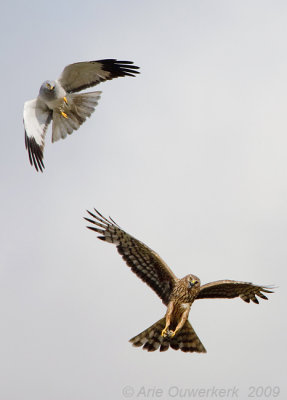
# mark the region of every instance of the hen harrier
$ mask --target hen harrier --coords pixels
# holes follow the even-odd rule
[[[247,303],[251,301],[258,304],[257,296],[263,299],[268,299],[262,292],[273,293],[268,287],[253,285],[252,283],[229,280],[222,280],[209,283],[201,286],[200,279],[194,275],[190,274],[179,280],[164,261],[152,250],[144,244],[121,229],[112,219],[108,220],[95,210],[96,214],[88,212],[93,219],[84,218],[89,222],[95,225],[88,228],[101,234],[99,239],[116,244],[118,251],[132,271],[157,293],[167,307],[166,316],[130,340],[133,345],[137,347],[143,346],[148,352],[158,350],[165,351],[170,347],[176,350],[180,349],[185,352],[194,352],[205,353],[206,351],[203,345],[187,319],[194,300],[206,298],[232,298],[239,297]]]
[[[104,59],[99,61],[81,62],[71,64],[65,67],[59,79],[55,81],[47,80],[41,85],[38,98],[25,102],[24,107],[23,116],[25,132],[25,144],[28,151],[30,163],[35,166],[36,170],[43,171],[44,166],[43,159],[43,155],[46,131],[51,120],[53,120],[52,129],[52,142],[63,139],[69,134],[78,129],[89,116],[93,113],[101,94],[100,91],[77,94],[74,93],[93,86],[101,82],[119,77],[130,76],[134,76],[139,73],[139,67],[133,65],[132,61],[119,61],[115,59]]]

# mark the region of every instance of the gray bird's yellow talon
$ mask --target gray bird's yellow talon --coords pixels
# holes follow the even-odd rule
[[[68,118],[67,114],[62,111],[61,110],[61,114],[64,118],[68,119]]]

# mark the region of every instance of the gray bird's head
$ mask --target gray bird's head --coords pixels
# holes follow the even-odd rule
[[[43,83],[40,88],[39,95],[42,99],[47,100],[51,100],[57,97],[56,90],[56,83],[57,82],[48,80],[44,82]]]

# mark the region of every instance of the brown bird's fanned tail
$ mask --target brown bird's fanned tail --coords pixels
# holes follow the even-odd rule
[[[149,352],[159,349],[160,352],[168,350],[170,346],[175,350],[180,350],[184,352],[192,352],[205,353],[206,351],[203,345],[189,322],[187,320],[183,327],[173,338],[169,338],[161,336],[162,331],[165,326],[165,318],[162,318],[154,324],[136,336],[130,339],[130,342],[136,347],[142,347]]]

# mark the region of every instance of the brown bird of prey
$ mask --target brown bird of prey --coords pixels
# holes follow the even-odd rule
[[[46,132],[49,124],[53,119],[52,130],[52,142],[66,138],[67,135],[78,129],[93,112],[101,95],[100,91],[84,93],[79,94],[75,93],[96,85],[101,82],[115,78],[127,76],[134,76],[139,73],[139,67],[133,65],[132,61],[119,61],[115,59],[104,59],[95,61],[81,62],[76,63],[66,66],[58,80],[54,81],[47,80],[41,85],[38,98],[25,102],[24,106],[23,117],[25,132],[25,144],[28,151],[30,163],[35,166],[36,170],[43,171],[44,166],[43,159],[43,155]]]
[[[188,320],[190,309],[194,300],[208,298],[232,298],[239,297],[247,303],[251,301],[258,304],[257,296],[265,300],[268,298],[261,292],[272,293],[267,287],[255,285],[251,283],[229,280],[221,280],[209,283],[201,286],[200,279],[194,275],[190,274],[179,280],[164,261],[160,258],[158,254],[144,244],[121,229],[110,217],[109,221],[95,209],[95,214],[88,212],[93,219],[84,218],[94,225],[87,228],[102,234],[99,239],[116,245],[118,251],[132,271],[157,293],[167,307],[166,316],[130,340],[133,345],[137,347],[143,346],[147,351],[165,351],[170,347],[176,350],[180,349],[184,352],[194,352],[205,353],[206,350]]]

